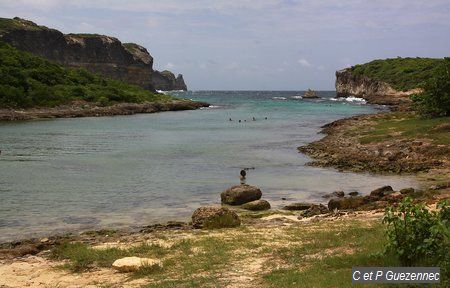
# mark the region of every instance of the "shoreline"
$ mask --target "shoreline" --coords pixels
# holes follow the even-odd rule
[[[40,119],[69,118],[110,116],[129,115],[148,113],[154,113],[172,111],[194,110],[211,106],[207,103],[188,100],[171,100],[173,101],[159,102],[133,103],[121,103],[110,106],[102,107],[91,103],[83,102],[70,105],[65,105],[52,108],[45,108],[15,109],[0,109],[0,121],[10,122],[15,121],[33,120]]]

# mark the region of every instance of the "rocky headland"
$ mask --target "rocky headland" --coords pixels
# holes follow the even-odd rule
[[[158,71],[153,69],[153,58],[145,47],[132,43],[122,43],[116,38],[109,36],[93,34],[64,34],[57,30],[38,25],[30,21],[16,17],[12,19],[0,18],[0,40],[5,42],[20,50],[25,51],[72,68],[84,68],[91,72],[100,74],[106,77],[130,83],[152,91],[161,90],[167,91],[172,90],[188,90],[181,74],[176,76],[170,71]]]
[[[365,99],[371,104],[388,105],[395,110],[407,110],[412,102],[410,98],[411,95],[422,92],[422,88],[415,88],[405,91],[399,91],[395,89],[388,83],[374,79],[365,75],[358,75],[352,72],[352,68],[347,68],[342,70],[336,71],[336,80],[335,84],[336,94],[337,97],[347,97],[352,96]]]

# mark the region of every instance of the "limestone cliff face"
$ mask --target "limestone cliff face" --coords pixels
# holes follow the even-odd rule
[[[176,78],[175,75],[171,72],[166,70],[161,72],[157,71],[156,70],[152,78],[152,85],[155,87],[159,87],[158,90],[168,91],[169,90],[187,90],[187,87],[185,83],[182,75],[180,73]]]
[[[421,89],[414,89],[407,91],[398,91],[393,88],[387,83],[373,79],[363,75],[356,75],[352,73],[351,68],[345,68],[347,69],[340,70],[336,72],[336,80],[335,85],[337,97],[345,97],[352,96],[366,99],[369,103],[376,104],[391,105],[400,106],[411,103],[411,101],[409,96],[415,93],[421,92]]]
[[[338,97],[342,97],[353,96],[363,98],[369,95],[383,95],[392,94],[396,92],[396,91],[386,83],[377,81],[370,78],[366,76],[355,75],[352,73],[350,67],[336,72],[336,84],[335,82],[336,92]]]
[[[92,34],[64,34],[56,30],[41,26],[29,21],[18,18],[10,20],[15,25],[11,28],[0,32],[0,39],[17,48],[62,64],[71,67],[78,68],[82,67],[92,72],[101,74],[107,77],[138,85],[146,89],[153,90],[188,90],[181,75],[176,80],[171,72],[166,73],[153,70],[153,58],[144,47],[131,43],[122,43],[114,37]]]

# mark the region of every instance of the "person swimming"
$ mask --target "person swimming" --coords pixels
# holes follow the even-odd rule
[[[254,121],[256,121],[256,118],[254,117],[251,119]]]
[[[241,185],[245,185],[246,183],[246,172],[245,170],[241,170],[240,173],[240,183]]]

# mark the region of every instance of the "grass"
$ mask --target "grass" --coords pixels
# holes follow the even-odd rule
[[[407,90],[415,88],[422,87],[427,79],[431,78],[439,64],[443,62],[443,59],[423,58],[401,58],[396,58],[381,60],[376,60],[360,65],[356,65],[351,68],[352,73],[356,75],[363,75],[381,81],[388,83],[394,88],[398,90]]]
[[[361,225],[357,220],[352,225],[336,225],[314,233],[305,233],[299,229],[290,231],[290,239],[295,243],[304,243],[292,249],[281,248],[274,252],[288,266],[280,269],[275,269],[271,272],[266,274],[264,278],[268,287],[298,287],[302,283],[308,283],[308,287],[351,287],[351,269],[355,266],[394,266],[399,264],[396,260],[382,255],[385,243],[384,228],[380,222],[370,226]]]
[[[240,278],[250,277],[251,287],[303,287],[304,283],[308,283],[308,287],[351,287],[351,269],[355,266],[395,266],[400,264],[395,258],[383,255],[386,243],[385,226],[379,221],[349,220],[337,220],[295,224],[291,226],[263,227],[242,227],[224,230],[176,232],[158,235],[158,239],[172,242],[173,246],[165,248],[157,245],[143,244],[139,246],[123,249],[112,248],[100,250],[91,248],[84,243],[66,243],[52,250],[53,259],[65,259],[69,260],[64,268],[82,272],[97,267],[109,267],[115,259],[130,256],[156,258],[163,261],[163,268],[145,267],[129,275],[130,279],[143,278],[148,280],[145,288],[160,287],[224,287],[228,285],[243,286]],[[261,264],[252,268],[254,261]]]
[[[446,129],[439,129],[440,124],[441,125],[450,123],[450,117],[432,118],[421,118],[412,114],[406,113],[390,113],[383,117],[375,120],[377,124],[369,126],[371,128],[364,131],[359,131],[360,135],[360,142],[363,144],[385,141],[394,137],[413,140],[420,139],[430,139],[434,144],[450,145],[450,130]],[[352,131],[353,133],[358,131]]]
[[[158,258],[165,255],[166,251],[161,247],[157,245],[149,245],[145,244],[127,249],[112,248],[100,249],[95,249],[84,243],[74,243],[66,242],[54,248],[51,252],[50,258],[58,260],[70,260],[62,268],[68,269],[73,272],[84,272],[96,267],[110,267],[115,260],[125,257],[133,256]],[[138,271],[142,275],[144,271]]]

